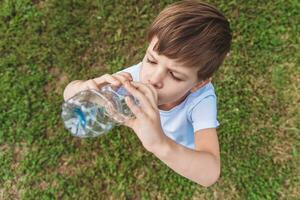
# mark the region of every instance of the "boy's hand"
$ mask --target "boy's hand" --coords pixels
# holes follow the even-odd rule
[[[163,132],[161,125],[159,111],[157,105],[157,93],[153,86],[149,84],[145,84],[136,82],[126,82],[124,85],[126,90],[132,94],[136,98],[139,100],[140,104],[139,106],[135,105],[132,100],[128,97],[125,98],[126,103],[135,116],[135,119],[127,119],[124,124],[125,125],[133,129],[144,146],[148,151],[152,152],[161,145],[162,145],[165,140],[166,136]]]
[[[86,90],[93,89],[98,90],[103,86],[107,84],[112,84],[112,86],[116,86],[116,87],[120,86],[126,82],[124,81],[132,81],[132,77],[130,73],[124,72],[120,72],[115,74],[109,75],[111,74],[105,74],[99,77],[85,81],[79,80],[71,82],[65,89],[64,92],[64,99],[66,100],[70,98],[76,94],[77,93]]]

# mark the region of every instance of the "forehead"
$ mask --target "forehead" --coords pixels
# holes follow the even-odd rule
[[[195,67],[187,67],[183,65],[184,64],[178,62],[174,59],[171,59],[163,55],[159,55],[154,49],[154,48],[158,41],[158,37],[154,37],[151,41],[147,49],[147,53],[149,53],[154,56],[154,58],[163,64],[163,65],[168,66],[169,69],[174,69],[187,75],[190,77],[195,74],[196,74],[197,70]],[[194,75],[196,76],[198,75]]]

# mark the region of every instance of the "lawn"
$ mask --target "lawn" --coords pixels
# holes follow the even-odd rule
[[[97,138],[81,139],[73,137],[64,129],[60,116],[63,90],[70,81],[77,79],[87,79],[100,76],[105,73],[113,73],[140,61],[147,46],[146,37],[147,28],[155,17],[172,0],[154,1],[146,0],[142,1],[68,0],[61,1],[57,0],[1,0],[0,5],[0,110],[0,199],[195,199],[297,199],[300,195],[300,170],[299,166],[300,134],[300,2],[296,0],[254,1],[208,1],[218,7],[230,20],[233,33],[233,43],[230,55],[213,79],[218,99],[218,119],[221,125],[218,130],[221,149],[222,173],[218,182],[209,188],[202,187],[176,174],[158,159],[144,149],[137,137],[130,129],[118,126],[107,134]]]

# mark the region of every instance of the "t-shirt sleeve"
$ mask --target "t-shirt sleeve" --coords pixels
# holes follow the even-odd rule
[[[220,125],[217,119],[217,107],[216,96],[214,95],[210,95],[204,98],[195,105],[191,111],[190,116],[191,121],[194,129],[194,132],[199,130],[201,129],[212,128],[216,128]]]

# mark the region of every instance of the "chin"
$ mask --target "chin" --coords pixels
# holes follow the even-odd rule
[[[157,105],[159,106],[171,104],[172,102],[159,101],[159,99]]]
[[[160,106],[165,105],[167,103],[159,101],[158,101],[157,105]]]
[[[165,103],[163,103],[159,101],[158,101],[157,105],[160,106],[164,104]]]

